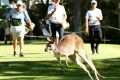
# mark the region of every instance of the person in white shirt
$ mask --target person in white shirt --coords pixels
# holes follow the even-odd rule
[[[51,29],[53,41],[56,41],[57,44],[59,41],[59,40],[55,38],[58,37],[57,35],[56,37],[57,33],[56,35],[57,31],[59,35],[59,38],[60,40],[63,36],[64,28],[63,30],[63,25],[67,18],[67,16],[64,6],[60,4],[60,0],[54,0],[53,4],[48,7],[48,11],[47,15],[45,19],[48,19],[48,17],[51,23]]]
[[[100,24],[100,21],[103,19],[102,12],[101,10],[97,8],[97,1],[96,0],[92,0],[91,3],[91,9],[88,10],[85,17],[85,23],[86,21],[85,26],[86,27],[85,31],[90,33],[89,34],[89,35],[91,43],[91,48],[93,55],[95,52],[98,53],[98,47],[100,42],[102,38],[102,32]]]
[[[31,19],[30,18],[27,12],[23,7],[23,5],[22,1],[18,1],[16,7],[17,5],[17,8],[13,8],[9,13],[7,16],[7,18],[10,22],[10,30],[12,34],[13,38],[13,46],[14,52],[13,56],[16,56],[16,51],[17,43],[17,39],[19,39],[20,52],[19,56],[20,54],[20,57],[23,57],[23,50],[24,42],[25,28],[25,23],[26,25],[25,19],[27,21],[30,26],[29,27],[31,32],[33,30],[32,25]]]

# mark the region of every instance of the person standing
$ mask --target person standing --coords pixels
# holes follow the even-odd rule
[[[13,56],[16,56],[16,49],[17,43],[17,39],[19,39],[20,54],[18,55],[21,57],[23,57],[23,50],[24,42],[25,28],[25,23],[26,25],[25,20],[26,20],[30,26],[29,25],[30,31],[34,30],[32,28],[32,23],[29,16],[27,12],[23,7],[23,5],[22,1],[18,1],[16,5],[17,5],[17,8],[13,8],[9,13],[7,16],[7,20],[8,18],[10,22],[10,30],[12,34],[13,38],[13,46],[14,52]]]
[[[89,32],[90,41],[91,45],[91,48],[93,55],[96,51],[96,53],[100,53],[98,51],[98,47],[102,38],[102,32],[100,22],[103,18],[102,13],[102,11],[101,10],[97,8],[97,1],[96,0],[92,0],[91,3],[91,9],[88,10],[85,17],[85,23],[86,21],[85,25],[86,29],[84,30],[87,32]]]
[[[3,21],[2,25],[4,29],[4,42],[6,46],[8,40],[10,40],[10,44],[12,44],[11,39],[12,41],[11,37],[12,39],[10,31],[10,27],[6,25],[6,18],[8,14],[11,9],[12,8],[7,8],[3,15]]]
[[[64,6],[60,4],[60,1],[62,0],[54,0],[53,4],[48,7],[48,13],[45,19],[44,20],[48,19],[49,18],[51,25],[51,26],[52,40],[56,42],[57,44],[59,41],[60,38],[61,39],[63,37],[64,29],[63,30],[63,25],[67,18],[67,16]],[[58,40],[58,35],[59,37],[59,38]],[[58,31],[58,34],[57,33]]]
[[[6,46],[8,40],[10,40],[10,44],[12,44],[12,36],[10,30],[10,25],[7,25],[6,23],[7,19],[6,21],[7,15],[10,13],[8,12],[14,8],[16,8],[16,6],[15,2],[12,2],[6,9],[6,10],[3,15],[3,21],[4,33],[5,31],[4,36],[4,41],[6,42],[4,42]]]

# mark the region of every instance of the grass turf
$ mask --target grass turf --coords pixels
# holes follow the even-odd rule
[[[44,50],[46,42],[44,41],[39,41],[35,40],[37,41],[27,41],[25,42],[24,53],[24,57],[23,58],[19,57],[19,47],[17,47],[18,49],[16,57],[13,57],[12,45],[2,45],[2,41],[0,44],[0,80],[89,80],[89,78],[87,74],[78,66],[70,61],[69,62],[70,68],[66,68],[65,66],[65,72],[62,72],[60,66],[59,68],[59,64],[53,54],[51,53],[44,52]],[[100,54],[96,54],[92,55],[90,50],[90,46],[89,44],[85,44],[90,56],[92,59],[96,67],[101,74],[107,77],[106,79],[100,79],[103,80],[120,80],[120,45],[110,44],[101,44],[100,47]],[[93,76],[95,76],[94,75],[92,71],[86,63],[84,61],[84,63],[90,71]],[[65,64],[64,59],[63,57],[62,60],[63,64]]]

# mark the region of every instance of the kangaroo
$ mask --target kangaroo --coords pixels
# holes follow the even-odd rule
[[[94,72],[95,76],[97,80],[100,80],[99,77],[106,78],[102,76],[101,76],[96,69],[95,66],[92,61],[89,57],[86,51],[85,52],[84,43],[81,37],[80,37],[74,33],[67,35],[62,38],[57,45],[53,42],[49,41],[49,42],[46,46],[45,50],[46,52],[50,50],[52,50],[55,56],[59,62],[62,69],[64,72],[64,70],[61,63],[60,57],[65,56],[66,58],[66,64],[69,68],[68,61],[67,62],[68,58],[72,61],[74,62],[81,67],[82,67],[83,70],[87,73],[91,80],[93,80],[93,78],[90,73],[89,71],[83,63],[79,60],[79,55],[85,62],[89,63],[88,64]]]

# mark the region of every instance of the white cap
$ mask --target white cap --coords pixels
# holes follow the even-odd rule
[[[97,1],[96,0],[92,0],[91,3],[92,4],[93,3],[97,4]]]
[[[23,2],[21,1],[17,1],[17,5],[23,5]]]

